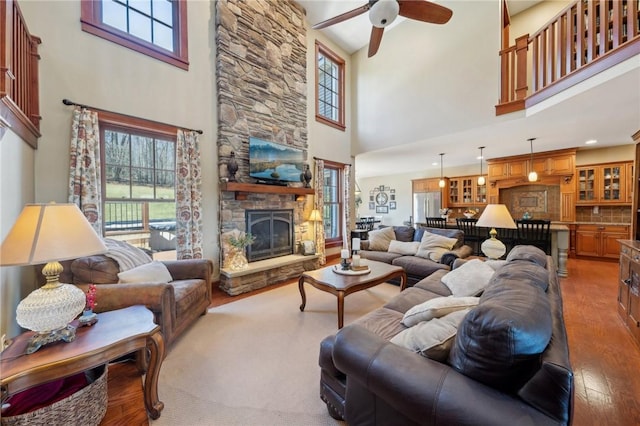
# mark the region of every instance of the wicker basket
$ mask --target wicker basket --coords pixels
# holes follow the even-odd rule
[[[2,426],[28,425],[33,426],[40,425],[44,426],[69,425],[75,424],[84,426],[99,425],[106,413],[108,400],[107,389],[107,365],[102,365],[86,372],[90,383],[79,391],[46,407],[27,413],[9,417],[2,417],[0,421]]]

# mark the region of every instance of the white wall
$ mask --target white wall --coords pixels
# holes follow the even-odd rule
[[[595,149],[586,149],[577,151],[576,156],[576,165],[578,166],[602,163],[624,161],[631,161],[635,159],[635,145],[631,144],[619,146]]]
[[[43,118],[41,126],[42,135],[36,155],[35,197],[37,202],[67,201],[69,139],[72,108],[61,104],[63,98],[102,109],[183,127],[203,130],[200,140],[202,168],[204,255],[208,258],[218,260],[217,226],[218,202],[216,132],[216,111],[214,51],[215,2],[188,2],[189,59],[190,65],[189,71],[185,71],[82,31],[80,21],[80,1],[29,1],[19,3],[31,33],[43,39],[40,48],[40,107]]]
[[[4,240],[25,205],[34,201],[34,176],[35,152],[27,143],[23,141],[9,129],[0,140],[0,240]],[[34,272],[33,267],[0,267],[0,335],[6,334],[10,338],[20,333],[20,329],[15,320],[15,312],[19,301],[36,288]]]

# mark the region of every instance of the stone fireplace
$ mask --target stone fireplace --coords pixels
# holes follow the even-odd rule
[[[253,137],[301,149],[308,157],[307,134],[307,46],[304,9],[292,1],[263,2],[235,0],[218,0],[216,4],[216,80],[218,112],[218,168],[221,179],[219,228],[220,248],[224,248],[223,235],[235,230],[263,233],[263,230],[248,229],[246,212],[255,211],[289,211],[291,216],[287,239],[292,245],[285,251],[270,249],[270,260],[263,256],[263,248],[255,246],[250,250],[257,255],[249,264],[249,270],[241,272],[221,270],[221,288],[232,295],[253,290],[298,276],[305,270],[317,267],[317,260],[312,256],[305,257],[296,255],[298,245],[307,229],[304,196],[270,189],[268,185],[257,185],[249,175],[249,138]],[[237,164],[237,172],[232,177],[226,167],[233,151]],[[231,189],[233,185],[246,185],[241,189]],[[221,250],[221,262],[224,262],[224,250]],[[236,182],[227,182],[227,178],[235,178]]]

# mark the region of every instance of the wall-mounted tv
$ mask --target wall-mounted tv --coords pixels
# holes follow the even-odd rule
[[[300,182],[300,175],[304,168],[304,154],[303,150],[256,138],[250,136],[249,141],[249,157],[250,177],[260,180],[267,181],[294,182]]]

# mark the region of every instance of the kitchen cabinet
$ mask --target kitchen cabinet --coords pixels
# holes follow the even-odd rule
[[[628,181],[627,176],[629,169],[630,162],[623,163],[615,163],[586,166],[580,167],[576,169],[577,181],[577,204],[586,205],[613,204],[623,205],[632,203],[628,195]]]
[[[428,179],[420,179],[412,180],[412,188],[413,192],[437,192],[442,190],[439,186],[439,178],[430,178]]]
[[[554,156],[538,158],[533,158],[532,169],[540,176],[550,176],[559,175],[564,176],[569,175],[573,175],[575,170],[575,154],[563,154]]]
[[[492,163],[488,163],[488,180],[492,180],[525,177],[528,175],[528,160],[519,159],[521,160],[516,160]]]
[[[626,326],[630,331],[634,339],[640,345],[640,242],[631,240],[619,241],[620,245],[619,276],[618,285],[617,308],[619,315]]]
[[[576,255],[580,256],[601,257],[617,259],[619,255],[619,247],[618,240],[629,239],[629,226],[625,225],[584,224],[578,224],[576,227]]]
[[[487,203],[487,191],[486,184],[481,186],[477,184],[478,176],[466,176],[462,177],[453,177],[449,178],[449,187],[448,192],[449,196],[448,201],[448,207],[465,207],[478,205]]]

